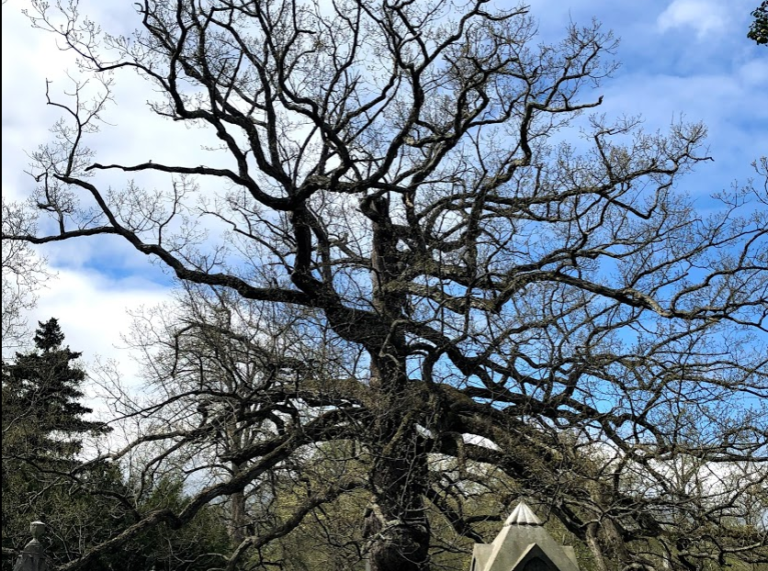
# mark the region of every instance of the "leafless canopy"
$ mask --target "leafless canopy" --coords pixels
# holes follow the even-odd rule
[[[117,235],[164,264],[184,283],[210,287],[225,309],[243,303],[291,316],[304,338],[287,348],[246,321],[207,317],[175,332],[214,331],[251,349],[229,373],[199,374],[197,388],[178,388],[168,407],[186,395],[235,403],[231,426],[261,427],[258,436],[222,453],[230,475],[199,492],[182,513],[141,513],[133,527],[66,568],[75,568],[160,520],[183,526],[207,502],[245,490],[261,476],[302,455],[311,443],[355,440],[372,460],[364,483],[342,478],[328,489],[309,496],[292,518],[264,533],[242,534],[226,565],[233,569],[270,540],[290,532],[314,507],[362,484],[373,494],[365,550],[375,571],[427,569],[430,531],[424,508],[429,501],[465,536],[478,535],[445,498],[434,458],[493,464],[591,548],[598,569],[655,569],[663,560],[676,569],[701,569],[704,562],[766,561],[766,448],[768,269],[768,190],[750,184],[720,195],[717,207],[702,215],[676,186],[676,178],[702,159],[703,126],[674,123],[667,135],[643,133],[636,119],[581,115],[602,103],[593,90],[615,68],[609,57],[616,41],[597,24],[570,27],[559,45],[539,45],[526,8],[498,12],[485,1],[146,0],[136,6],[141,28],[131,37],[109,36],[70,5],[55,10],[37,1],[33,23],[56,34],[103,87],[97,99],[87,100],[80,82],[73,100],[48,99],[64,113],[53,142],[35,153],[35,203],[55,221],[49,234],[3,232],[3,237],[39,244],[81,236]],[[136,71],[159,95],[149,104],[158,117],[211,129],[214,166],[190,164],[99,162],[85,145],[111,99],[113,78]],[[141,437],[178,450],[219,434],[209,409],[188,406],[177,428]],[[161,190],[147,191],[128,177],[145,171],[168,177]],[[230,231],[216,244],[201,232],[224,221]],[[262,373],[247,376],[241,367],[261,359]],[[127,178],[122,190],[105,188],[121,172]],[[170,364],[160,372],[167,380],[179,372]],[[314,338],[317,366],[306,356]]]

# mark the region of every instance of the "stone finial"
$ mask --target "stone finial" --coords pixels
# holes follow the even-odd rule
[[[24,548],[15,565],[13,571],[48,571],[47,557],[40,541],[44,531],[45,525],[42,521],[35,521],[30,523],[30,532],[33,538]]]
[[[34,521],[30,523],[30,533],[35,540],[39,540],[42,536],[44,532],[45,527],[45,523],[41,521]]]
[[[531,509],[522,499],[506,520],[504,524],[506,526],[514,525],[535,526],[541,526],[542,523]]]

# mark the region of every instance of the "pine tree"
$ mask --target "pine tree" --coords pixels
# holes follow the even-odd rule
[[[64,337],[57,319],[52,318],[45,323],[40,322],[34,338],[35,350],[26,354],[17,353],[14,362],[3,366],[2,374],[3,396],[3,436],[11,438],[10,448],[4,444],[4,456],[9,452],[20,454],[30,460],[72,462],[82,448],[82,436],[86,434],[102,434],[110,430],[103,423],[86,420],[84,417],[93,411],[79,402],[84,397],[81,387],[86,374],[74,364],[81,354],[63,345]]]
[[[75,364],[81,354],[64,345],[64,336],[57,319],[53,318],[44,323],[40,322],[34,338],[35,349],[25,354],[17,353],[12,361],[2,364],[2,490],[3,494],[2,513],[3,548],[19,549],[28,539],[28,522],[39,518],[53,526],[57,540],[56,545],[49,545],[49,555],[57,556],[78,545],[86,535],[82,516],[86,513],[106,514],[108,510],[81,509],[81,505],[92,505],[92,501],[68,474],[82,465],[78,455],[85,435],[102,435],[111,429],[103,423],[90,421],[84,417],[93,411],[80,402],[84,395],[81,389],[86,373]],[[112,467],[96,465],[79,474],[80,481],[98,479],[100,484],[120,487],[120,475]],[[3,560],[3,569],[12,564]],[[72,536],[72,530],[77,530],[77,536]]]
[[[75,364],[81,355],[64,344],[64,335],[57,320],[53,318],[39,326],[34,337],[35,349],[27,354],[17,354],[12,362],[3,364],[2,373],[3,436],[2,489],[2,546],[10,552],[17,551],[29,540],[28,529],[30,520],[41,519],[48,525],[46,552],[56,564],[67,562],[95,544],[105,540],[117,529],[134,521],[132,510],[127,508],[134,500],[146,508],[182,505],[185,500],[182,486],[171,478],[161,481],[146,497],[132,498],[117,464],[104,461],[85,464],[78,456],[83,447],[83,437],[87,434],[98,436],[111,430],[107,425],[84,418],[93,411],[82,404],[85,372]],[[169,529],[155,530],[136,538],[126,552],[106,553],[86,567],[92,571],[129,571],[156,568],[187,570],[208,569],[212,563],[212,553],[226,548],[226,529],[217,523],[215,507],[201,512],[192,525],[179,532]],[[3,558],[2,571],[11,570],[15,558]]]

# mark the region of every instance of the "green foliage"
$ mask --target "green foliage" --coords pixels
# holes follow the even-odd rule
[[[160,480],[140,498],[133,498],[118,465],[104,461],[88,462],[79,458],[85,436],[99,437],[110,431],[106,425],[83,418],[92,411],[79,401],[84,396],[80,387],[86,374],[73,363],[81,356],[63,345],[64,336],[55,318],[41,324],[35,335],[35,351],[16,355],[15,361],[2,365],[3,438],[2,487],[2,540],[4,548],[19,550],[30,538],[28,530],[30,521],[41,520],[47,524],[45,539],[47,553],[57,565],[77,559],[92,546],[106,540],[136,521],[139,512],[165,508],[180,509],[186,501],[181,484],[172,478]],[[160,527],[140,535],[118,553],[107,554],[88,566],[91,571],[115,571],[166,570],[201,571],[222,560],[205,554],[220,552],[229,546],[226,530],[215,515],[217,507],[209,506],[181,531]],[[3,571],[12,569],[13,558],[6,558],[2,565]]]
[[[65,561],[72,558],[82,545],[103,540],[107,535],[99,531],[107,524],[108,529],[115,525],[117,514],[107,506],[83,495],[84,486],[97,485],[105,490],[119,489],[120,477],[117,468],[98,462],[78,471],[81,463],[77,456],[82,448],[82,439],[86,435],[98,436],[110,431],[103,423],[88,421],[83,417],[92,411],[79,402],[83,395],[80,387],[86,374],[73,363],[81,356],[63,345],[64,337],[56,318],[40,324],[34,339],[36,349],[26,354],[17,354],[13,362],[2,364],[2,431],[3,547],[18,549],[29,540],[28,529],[30,520],[42,520],[48,524],[49,553],[56,560]]]
[[[363,571],[365,567],[362,550],[364,542],[361,532],[364,509],[371,496],[358,489],[356,492],[344,495],[332,502],[318,507],[306,516],[301,525],[290,534],[271,544],[265,549],[255,555],[252,561],[262,569],[268,569],[271,565],[280,564],[285,571],[313,571],[322,569],[332,571]],[[295,486],[292,491],[288,487],[281,493],[275,515],[285,521],[307,497],[305,486]]]
[[[491,543],[500,530],[504,517],[525,492],[517,482],[493,466],[472,462],[461,463],[435,454],[432,458],[435,492],[426,506],[431,535],[429,556],[431,569],[435,571],[467,571],[475,542]],[[366,568],[365,556],[369,543],[366,537],[363,522],[372,500],[370,492],[361,488],[341,496],[310,511],[293,532],[276,540],[254,554],[249,563],[254,570],[280,569],[284,571],[362,571]],[[315,493],[327,483],[357,477],[365,481],[371,462],[370,455],[350,441],[318,444],[300,465],[292,466],[278,478],[270,478],[268,487],[261,485],[259,495],[252,494],[249,506],[249,518],[257,536],[283,524]],[[595,571],[594,561],[586,545],[564,527],[545,505],[532,502],[556,541],[575,547],[582,571]]]
[[[763,1],[752,13],[752,15],[755,19],[751,26],[747,36],[759,45],[768,45],[768,1]]]
[[[223,566],[224,558],[218,554],[225,553],[230,546],[226,528],[223,523],[222,507],[217,505],[209,505],[198,513],[192,521],[181,529],[172,529],[165,524],[141,533],[122,549],[123,554],[119,559],[114,569],[168,571],[201,571]],[[138,509],[143,512],[166,509],[171,509],[177,512],[186,507],[188,500],[181,478],[167,476],[158,480],[139,502]]]
[[[371,494],[359,488],[320,505],[309,511],[296,529],[255,553],[249,562],[257,569],[282,569],[286,571],[363,571],[365,567],[363,556],[365,541],[363,534],[363,516]],[[292,462],[276,477],[271,477],[258,485],[249,493],[248,508],[248,520],[255,535],[261,535],[286,523],[314,496],[322,493],[331,484],[343,481],[363,481],[371,459],[350,440],[318,444],[299,462]]]
[[[85,378],[85,373],[74,364],[81,354],[62,346],[64,336],[56,318],[40,324],[34,338],[36,349],[27,354],[17,354],[14,362],[2,366],[4,455],[22,456],[27,461],[54,462],[58,465],[71,463],[82,448],[81,436],[85,434],[102,434],[110,431],[103,423],[88,421],[83,417],[93,411],[78,402],[83,396],[80,386]],[[5,444],[6,437],[11,440]]]

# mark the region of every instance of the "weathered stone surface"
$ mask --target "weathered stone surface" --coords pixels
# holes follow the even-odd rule
[[[39,540],[43,533],[45,524],[39,521],[35,521],[30,524],[30,532],[33,538],[24,548],[14,567],[14,571],[48,571],[49,567],[47,562],[47,558],[43,546]]]
[[[522,500],[506,520],[499,534],[491,544],[475,544],[472,562],[471,571],[579,571],[573,548],[557,544],[530,508]]]

